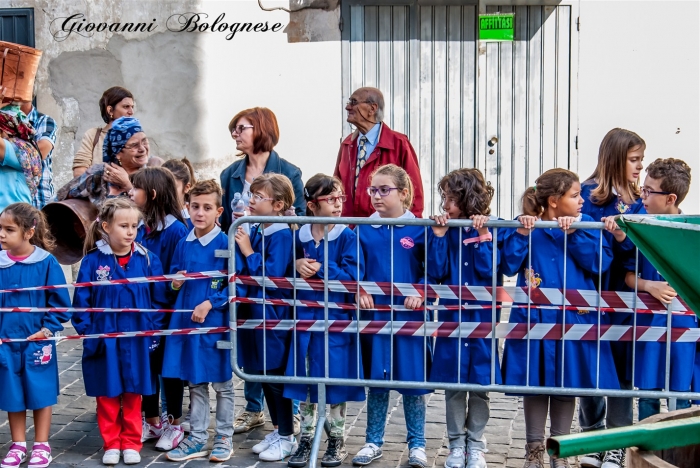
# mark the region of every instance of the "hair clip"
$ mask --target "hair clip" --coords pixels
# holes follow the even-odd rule
[[[31,227],[36,228],[37,224],[37,220],[35,219],[33,219],[33,226]]]
[[[99,215],[98,218],[97,216],[95,222],[99,223],[100,221]]]
[[[537,184],[533,185],[533,191],[536,191],[536,185]]]
[[[307,188],[304,188],[304,194],[307,199],[310,199],[311,197],[309,193]]]

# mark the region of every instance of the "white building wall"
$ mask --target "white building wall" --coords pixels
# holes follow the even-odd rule
[[[82,2],[75,0],[0,0],[0,7],[34,7],[37,47],[45,51],[38,77],[38,108],[57,119],[60,130],[54,165],[58,184],[69,180],[71,158],[86,128],[102,125],[96,102],[103,90],[114,84],[124,85],[135,93],[139,115],[150,137],[155,140],[154,153],[166,157],[191,157],[201,176],[214,177],[234,159],[235,147],[226,129],[230,118],[239,110],[256,105],[268,107],[277,114],[281,132],[278,153],[302,168],[305,179],[318,172],[332,172],[345,118],[341,88],[341,48],[338,22],[340,11],[308,10],[291,16],[283,11],[264,12],[254,0],[216,1]],[[579,172],[583,179],[594,170],[599,142],[609,129],[620,126],[638,132],[647,142],[646,163],[660,157],[679,157],[689,162],[696,178],[683,208],[688,213],[700,212],[699,32],[696,26],[700,12],[698,1],[606,1],[582,0],[580,7],[581,22],[578,103],[579,147]],[[188,11],[208,12],[210,21],[223,12],[227,21],[280,22],[288,26],[284,33],[240,34],[228,42],[222,33],[171,33],[164,30],[169,15]],[[156,33],[125,33],[120,38],[102,32],[88,38],[74,34],[63,42],[56,42],[49,32],[50,20],[82,11],[90,21],[149,21],[156,17],[159,28]],[[265,6],[286,6],[286,2],[264,1]],[[110,72],[105,74],[99,63],[106,63]],[[68,51],[82,56],[65,56]]]

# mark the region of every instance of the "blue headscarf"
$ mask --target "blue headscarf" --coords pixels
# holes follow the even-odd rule
[[[120,117],[113,122],[111,127],[105,137],[103,145],[103,163],[110,163],[116,162],[116,156],[124,147],[129,139],[135,134],[143,131],[139,120],[132,117]]]

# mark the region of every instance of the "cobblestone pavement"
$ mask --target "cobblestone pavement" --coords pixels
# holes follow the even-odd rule
[[[58,344],[58,351],[61,393],[57,404],[54,408],[50,442],[54,459],[53,467],[92,466],[101,466],[102,442],[96,422],[95,409],[95,399],[85,396],[80,359],[82,351],[81,341],[64,341]],[[489,451],[486,456],[489,467],[521,467],[523,462],[525,439],[525,430],[521,400],[517,398],[491,393],[491,418],[486,430]],[[389,417],[387,423],[383,458],[374,462],[371,466],[379,468],[407,466],[408,451],[405,442],[405,422],[399,394],[392,392]],[[426,422],[427,453],[431,466],[442,466],[448,451],[448,443],[444,419],[445,403],[443,391],[428,395],[428,408]],[[267,424],[248,433],[234,435],[234,458],[222,465],[236,467],[251,467],[263,464],[249,449],[273,429],[268,417]],[[347,444],[350,455],[342,465],[351,467],[350,458],[363,446],[366,423],[365,403],[349,403],[347,415]],[[175,467],[177,464],[166,460],[163,453],[155,451],[153,441],[143,446],[141,467],[161,464]],[[1,413],[0,418],[0,452],[4,456],[9,447],[10,433],[6,413]],[[245,402],[243,395],[243,381],[236,381],[236,413],[240,412]],[[193,467],[212,465],[205,458],[178,464]],[[33,441],[33,427],[30,413],[27,424],[27,440]],[[73,329],[67,329],[66,334],[72,333]],[[322,441],[321,454],[325,445]],[[282,466],[281,462],[273,465]]]

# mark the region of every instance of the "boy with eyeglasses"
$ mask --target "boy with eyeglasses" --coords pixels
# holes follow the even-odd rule
[[[658,159],[647,167],[647,173],[642,190],[642,200],[647,213],[657,215],[676,215],[681,213],[679,206],[688,193],[691,179],[691,169],[687,163],[677,158]],[[635,347],[636,354],[635,365],[635,386],[643,390],[659,390],[665,387],[666,343],[660,342],[636,342]],[[677,295],[676,291],[667,283],[657,270],[642,253],[638,252],[636,260],[633,255],[624,265],[627,271],[625,281],[629,288],[634,289],[637,281],[637,290],[649,293],[664,304],[669,304]],[[690,391],[696,351],[696,343],[672,343],[671,348],[670,391]],[[637,326],[667,327],[667,315],[658,313],[646,313],[637,315]],[[639,421],[660,412],[660,400],[652,398],[639,398]],[[697,328],[697,317],[694,315],[672,315],[672,328]],[[687,400],[677,400],[677,409],[688,408],[691,403]],[[635,278],[635,265],[637,273]]]

